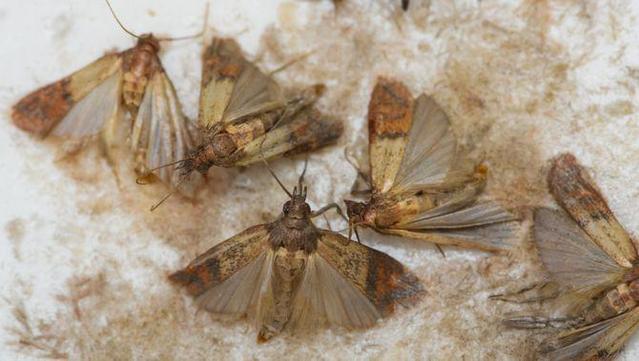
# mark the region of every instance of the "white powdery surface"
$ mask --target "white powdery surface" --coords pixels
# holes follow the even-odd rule
[[[0,360],[30,360],[45,356],[76,360],[147,359],[329,359],[532,360],[535,347],[548,334],[504,329],[499,322],[505,313],[525,310],[544,312],[543,305],[515,306],[488,300],[488,295],[516,289],[541,279],[540,267],[524,232],[511,256],[497,256],[447,248],[445,260],[431,245],[363,233],[365,242],[399,259],[418,274],[429,293],[417,307],[403,311],[368,331],[321,330],[309,337],[284,335],[265,345],[256,345],[254,329],[249,321],[214,320],[203,312],[196,315],[192,301],[166,282],[166,275],[187,263],[192,257],[249,226],[276,218],[285,198],[263,167],[211,171],[206,189],[192,202],[175,197],[152,214],[147,208],[166,191],[160,186],[136,186],[124,160],[119,168],[122,184],[118,186],[105,160],[91,147],[73,159],[59,159],[53,144],[40,141],[16,129],[9,120],[9,107],[28,91],[66,75],[113,48],[126,49],[135,41],[116,26],[104,2],[79,0],[62,2],[11,0],[0,4],[2,66],[0,140],[0,235]],[[366,153],[366,107],[377,75],[393,76],[405,82],[415,93],[430,92],[449,114],[461,145],[491,167],[488,195],[515,207],[553,204],[544,185],[548,159],[558,153],[571,150],[592,173],[619,219],[633,235],[639,228],[635,212],[639,197],[639,127],[634,115],[639,105],[636,90],[639,84],[638,11],[636,4],[618,2],[613,6],[597,1],[412,1],[409,13],[401,13],[398,1],[344,1],[336,10],[329,1],[231,1],[212,1],[209,22],[215,34],[234,37],[264,69],[273,69],[305,53],[310,55],[276,75],[286,87],[325,83],[329,89],[319,103],[323,111],[345,119],[346,131],[338,145],[311,155],[307,180],[313,207],[346,198],[356,173],[343,159],[344,146],[354,153]],[[198,32],[203,24],[204,1],[112,1],[122,21],[134,31],[177,36]],[[201,43],[197,39],[164,44],[162,60],[177,89],[187,115],[197,115]],[[274,162],[274,169],[291,185],[301,167],[301,158]],[[619,359],[628,360],[639,358],[636,336]],[[345,226],[333,217],[334,228]]]

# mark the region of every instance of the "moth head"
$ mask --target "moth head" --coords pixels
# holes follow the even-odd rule
[[[305,219],[309,218],[311,214],[311,210],[310,206],[306,203],[307,187],[303,187],[302,189],[298,189],[298,187],[295,187],[291,196],[291,199],[286,202],[283,207],[283,213],[285,217],[297,219]]]
[[[364,222],[364,217],[367,207],[366,203],[349,200],[344,200],[347,210],[347,215],[349,219],[349,223],[356,224]]]
[[[151,51],[155,53],[159,52],[160,48],[160,44],[158,39],[153,35],[153,34],[149,33],[148,34],[144,34],[139,36],[138,39],[137,46],[141,48],[147,48]]]

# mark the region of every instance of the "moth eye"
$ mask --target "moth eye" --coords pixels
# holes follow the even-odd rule
[[[289,213],[290,209],[290,201],[288,201],[284,204],[283,208],[283,212],[285,213]]]

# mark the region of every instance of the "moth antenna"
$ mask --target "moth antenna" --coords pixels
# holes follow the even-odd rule
[[[163,196],[161,200],[149,208],[151,212],[155,210],[169,198],[179,190],[179,188],[182,184],[187,178],[188,177],[184,176],[180,180],[174,187],[174,189],[173,189],[165,195]]]
[[[203,36],[206,32],[208,26],[209,10],[210,5],[208,1],[207,2],[205,7],[204,16],[204,22],[202,30],[196,34],[184,36],[176,37],[165,37],[157,38],[158,41],[178,41],[191,39],[196,38]]]
[[[109,0],[105,0],[106,3],[108,7],[114,18],[118,24],[125,32],[134,37],[138,39],[142,37],[138,35],[127,29],[119,19],[111,5]]]
[[[271,76],[273,75],[284,70],[294,64],[305,59],[306,58],[318,51],[318,49],[314,49],[314,50],[309,51],[298,56],[281,65],[267,74]]]
[[[303,186],[304,177],[306,173],[308,164],[308,155],[305,159],[303,170],[298,179],[298,188],[299,188],[301,192],[304,187]]]
[[[287,189],[277,176],[270,166],[266,159],[262,157],[262,161],[263,161],[266,167],[269,172],[277,182],[284,192],[285,192],[292,200],[293,196]]]
[[[149,170],[144,174],[136,178],[136,183],[140,185],[143,185],[150,184],[145,182],[142,180],[147,177],[151,174],[157,170],[167,167],[175,165],[186,161],[188,159],[184,159],[172,162],[153,168]]]

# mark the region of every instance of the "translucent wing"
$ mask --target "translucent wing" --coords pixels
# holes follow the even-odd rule
[[[362,327],[368,325],[375,316],[379,315],[383,317],[387,316],[394,312],[398,305],[410,306],[416,303],[425,292],[419,280],[398,261],[383,253],[356,242],[349,241],[344,237],[336,233],[328,231],[322,231],[318,245],[317,254],[321,261],[316,261],[317,271],[327,271],[326,275],[317,276],[329,283],[320,285],[326,314],[334,323],[354,327]],[[328,290],[332,281],[338,282],[335,286],[342,284],[348,284],[349,288],[342,290]],[[354,297],[355,290],[365,297],[378,313],[373,312],[360,297]],[[349,297],[352,304],[339,305]],[[334,273],[329,272],[327,267],[332,268]],[[351,307],[364,307],[355,310]],[[319,305],[319,300],[314,302]]]
[[[369,157],[372,185],[375,192],[380,193],[387,192],[395,182],[396,177],[399,170],[413,119],[413,99],[408,89],[400,82],[383,78],[379,78],[372,93],[368,110],[369,144]]]
[[[307,329],[315,327],[323,321],[349,328],[363,328],[373,326],[382,315],[375,306],[366,296],[363,292],[351,283],[333,267],[319,255],[314,254],[309,257],[304,278],[293,304],[293,310],[289,327],[293,329]]]
[[[574,330],[566,331],[561,333],[546,344],[544,346],[543,352],[548,354],[549,357],[554,360],[612,360],[621,349],[629,337],[636,331],[639,326],[639,306],[630,311],[610,319],[606,320]]]
[[[448,117],[435,101],[430,97],[423,94],[415,102],[412,118],[413,118],[412,126],[408,134],[408,140],[400,166],[391,191],[422,188],[445,181],[452,165],[456,150],[456,140],[450,128]]]
[[[257,162],[263,158],[267,159],[279,156],[287,156],[314,150],[335,142],[343,132],[343,126],[340,120],[321,115],[315,108],[310,107],[295,115],[294,119],[269,131],[260,137],[255,139],[232,155],[235,165],[242,166]]]
[[[185,268],[171,275],[170,280],[175,283],[185,287],[190,294],[196,298],[199,306],[212,312],[230,314],[244,314],[254,307],[259,300],[259,296],[270,278],[270,272],[272,261],[272,253],[269,248],[268,237],[268,230],[266,225],[259,225],[250,228],[235,236],[217,245],[198,257]]]
[[[577,162],[574,156],[570,154],[562,154],[555,159],[548,177],[549,187],[558,203],[562,206],[597,245],[621,266],[630,267],[637,258],[637,252],[628,234],[615,217],[598,189],[588,174]]]
[[[203,70],[200,100],[199,126],[204,129],[216,128],[221,123],[229,123],[252,114],[268,111],[285,105],[285,99],[277,83],[271,78],[260,71],[257,67],[246,60],[236,42],[231,39],[214,38],[211,44],[205,51],[203,57]]]
[[[448,195],[437,206],[421,210],[404,212],[398,223],[381,230],[382,232],[410,238],[420,239],[437,244],[480,249],[488,251],[499,251],[511,247],[511,241],[519,230],[517,217],[497,203],[489,201],[478,201],[478,196],[483,187],[483,181],[479,180],[476,182],[467,184],[465,188]]]
[[[583,299],[588,300],[605,289],[612,287],[620,282],[627,269],[620,266],[592,241],[583,230],[563,212],[546,208],[540,208],[535,212],[534,221],[534,235],[540,257],[552,277],[560,286],[577,294]]]
[[[85,136],[98,133],[107,120],[115,114],[119,101],[121,66],[122,62],[120,54],[109,54],[102,57],[67,77],[37,90],[21,99],[12,109],[12,117],[15,124],[25,130],[43,136],[47,135],[54,126],[59,125],[55,133],[61,135]],[[58,125],[61,120],[63,124]]]
[[[183,114],[173,86],[164,71],[157,71],[147,86],[130,134],[130,142],[136,156],[137,170],[141,173],[145,173],[151,169],[186,158],[188,150],[195,146],[189,127],[188,120]],[[156,171],[156,175],[166,183],[176,186],[180,178],[174,167],[164,167]]]

